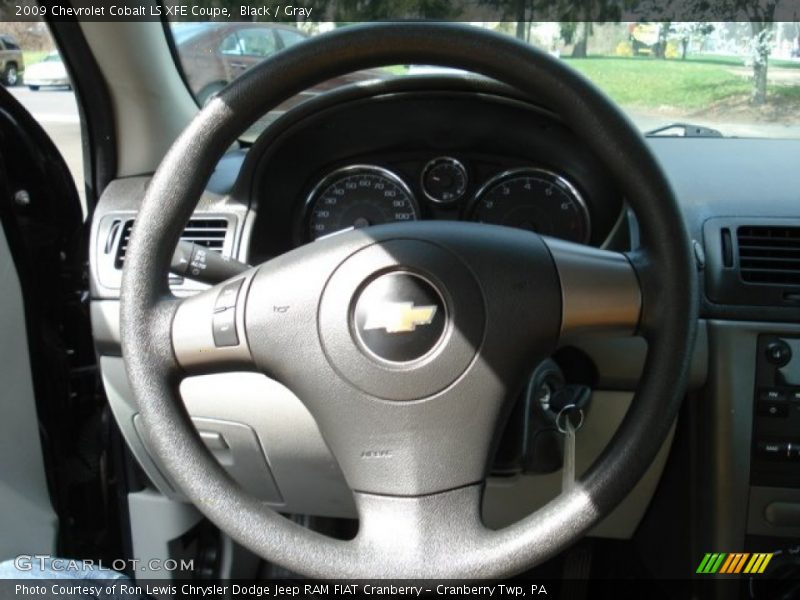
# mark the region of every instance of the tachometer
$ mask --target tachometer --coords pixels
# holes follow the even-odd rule
[[[590,239],[590,220],[586,204],[575,186],[558,174],[539,168],[522,168],[501,173],[490,180],[477,192],[470,217],[475,221],[526,229],[550,236],[583,243]]]
[[[411,221],[419,218],[419,209],[410,189],[397,175],[383,168],[369,165],[352,165],[334,171],[321,180],[312,191],[307,202],[309,235],[312,240],[344,230],[364,227],[397,221]]]

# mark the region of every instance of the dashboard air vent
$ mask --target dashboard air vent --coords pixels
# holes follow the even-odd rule
[[[202,245],[214,251],[222,253],[229,227],[228,219],[216,217],[191,218],[180,239],[186,241]],[[134,220],[130,219],[124,223],[117,248],[114,265],[118,269],[122,268]]]
[[[740,273],[741,279],[746,282],[755,284],[800,285],[800,227],[786,226],[738,226],[737,237]]]

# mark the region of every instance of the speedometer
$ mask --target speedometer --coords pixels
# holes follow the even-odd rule
[[[419,218],[419,209],[410,189],[397,175],[381,167],[369,165],[353,165],[336,170],[325,177],[315,186],[307,201],[307,215],[310,239],[314,240],[340,231],[398,221],[411,221]]]
[[[490,180],[477,193],[472,209],[471,218],[475,221],[526,229],[545,235],[582,243],[588,242],[590,233],[589,214],[585,203],[575,186],[558,174],[540,168],[522,168],[501,173]]]

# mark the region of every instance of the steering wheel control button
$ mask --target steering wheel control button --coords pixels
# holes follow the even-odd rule
[[[783,390],[777,389],[768,389],[762,389],[759,394],[759,400],[765,402],[783,402],[787,400],[787,395]]]
[[[172,321],[172,341],[174,352],[180,366],[188,372],[198,374],[232,368],[250,368],[253,359],[245,332],[244,316],[246,311],[248,291],[256,270],[252,268],[247,274],[226,281],[182,300],[179,305]]]
[[[235,308],[231,307],[214,313],[212,321],[212,327],[214,342],[217,347],[237,346],[239,343],[235,322]]]
[[[784,402],[758,402],[757,412],[759,416],[768,417],[783,418],[788,417],[788,405]]]
[[[784,460],[788,458],[789,445],[787,443],[779,442],[762,442],[764,441],[758,443],[757,447],[758,449],[758,453],[764,458],[771,460]]]
[[[447,323],[447,308],[441,295],[431,282],[416,274],[407,272],[394,272],[380,276],[368,284],[358,296],[353,313],[353,329],[357,341],[368,355],[392,362],[401,363],[411,362],[423,358],[435,349],[444,335]]]
[[[215,301],[212,322],[212,329],[215,347],[222,347],[237,346],[239,343],[238,335],[236,331],[236,307],[239,291],[244,281],[243,279],[238,279],[222,287]]]
[[[220,291],[217,297],[214,308],[215,313],[235,308],[238,296],[238,294],[244,280],[242,278],[225,285]]]

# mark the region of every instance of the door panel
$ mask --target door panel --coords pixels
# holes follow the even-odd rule
[[[39,432],[37,412],[30,366],[24,307],[20,283],[3,228],[0,227],[0,300],[0,413],[0,506],[0,560],[23,554],[54,553],[57,527],[57,519],[50,503]]]

